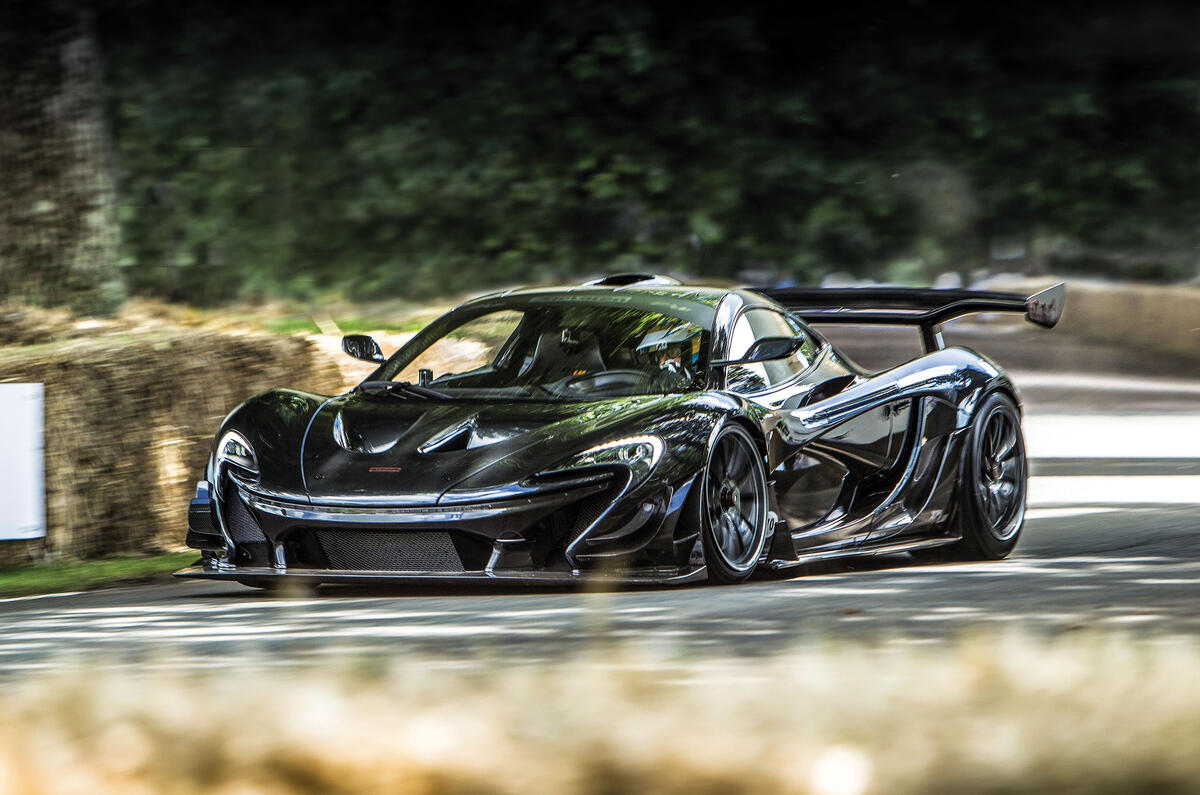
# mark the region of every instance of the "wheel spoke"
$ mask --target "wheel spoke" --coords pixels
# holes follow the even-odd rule
[[[748,473],[749,469],[749,460],[743,448],[739,444],[733,448],[731,455],[729,468],[726,473],[730,478],[735,480],[741,477],[743,473]]]
[[[735,551],[734,561],[739,560],[745,549],[745,541],[742,535],[739,519],[732,513],[728,516],[727,523],[727,530],[733,542],[732,546]]]
[[[999,450],[997,450],[994,460],[1001,462],[1010,461],[1017,449],[1017,435],[1015,426],[1010,423],[1005,423],[1005,432],[1001,440]]]
[[[996,460],[1000,439],[1002,432],[1002,421],[998,415],[993,415],[987,427],[986,443],[986,457],[990,460]]]
[[[990,502],[994,509],[988,513],[993,527],[1003,518],[1008,515],[1013,504],[1013,497],[1016,492],[1016,483],[1012,481],[998,481],[989,488]]]
[[[740,540],[732,521],[731,517],[724,515],[721,520],[722,537],[721,542],[721,546],[730,561],[736,561],[738,547]]]
[[[750,488],[745,490],[739,490],[739,494],[741,503],[741,512],[744,514],[753,513],[757,508],[757,493]]]
[[[750,550],[754,534],[754,529],[744,517],[739,520],[738,529],[741,550],[742,554]]]
[[[978,489],[980,504],[985,519],[990,523],[994,523],[995,503],[995,496],[988,482],[981,482]]]
[[[989,521],[994,526],[1002,514],[1003,509],[998,496],[994,490],[989,489],[989,495],[988,504],[989,508],[988,513]]]

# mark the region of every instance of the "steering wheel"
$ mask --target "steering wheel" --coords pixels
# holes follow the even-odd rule
[[[618,387],[641,387],[649,382],[651,376],[640,370],[618,368],[580,374],[569,377],[563,382],[562,387],[563,391],[580,392],[590,391],[594,389],[602,390]]]

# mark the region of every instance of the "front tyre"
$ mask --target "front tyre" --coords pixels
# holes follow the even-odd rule
[[[742,582],[751,576],[762,554],[767,535],[768,507],[765,469],[757,447],[747,431],[737,424],[730,424],[721,430],[712,444],[701,484],[701,537],[708,577],[711,582],[728,584]]]
[[[959,514],[963,539],[948,550],[955,558],[969,560],[997,560],[1008,556],[1017,543],[1026,511],[1027,464],[1019,411],[1012,399],[1002,393],[992,393],[977,412],[968,436],[959,488]]]

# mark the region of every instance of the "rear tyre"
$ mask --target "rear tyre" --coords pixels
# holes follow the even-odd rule
[[[762,554],[767,537],[768,507],[765,469],[757,446],[747,431],[738,425],[731,424],[721,429],[713,443],[701,481],[700,504],[701,541],[710,582],[729,584],[743,582],[752,575]]]
[[[1009,555],[1017,543],[1025,515],[1028,470],[1019,412],[1013,400],[1003,393],[992,393],[977,412],[967,439],[957,501],[962,540],[943,550],[946,557],[961,560],[999,560]]]

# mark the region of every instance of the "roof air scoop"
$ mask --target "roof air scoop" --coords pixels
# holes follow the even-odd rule
[[[619,287],[634,285],[680,285],[679,281],[669,276],[647,273],[619,273],[605,276],[585,282],[585,286],[596,286]]]

